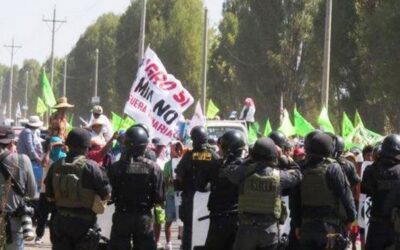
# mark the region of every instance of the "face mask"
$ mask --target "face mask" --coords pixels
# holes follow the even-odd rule
[[[66,157],[65,151],[64,153],[61,147],[56,147],[52,149],[50,153],[50,159],[54,162],[55,162],[62,158]]]

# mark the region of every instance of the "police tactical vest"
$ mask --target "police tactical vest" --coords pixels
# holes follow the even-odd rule
[[[119,190],[119,199],[120,204],[124,204],[129,208],[151,208],[154,204],[153,189],[154,191],[154,169],[149,160],[142,158],[126,163],[129,164],[123,168]]]
[[[326,173],[329,165],[335,161],[330,159],[326,159],[315,168],[307,168],[303,173],[303,179],[301,183],[301,197],[302,207],[326,207],[331,208],[335,211],[337,211],[339,202],[337,198],[335,198],[332,192],[329,188],[326,181]]]
[[[239,193],[239,200],[238,209],[239,213],[247,213],[267,215],[273,215],[276,219],[280,218],[281,212],[280,180],[280,175],[279,170],[274,170],[267,175],[262,175],[255,173],[246,178],[243,184],[243,188]]]
[[[54,166],[54,175],[52,181],[55,196],[55,200],[56,206],[60,207],[69,208],[86,208],[91,209],[93,205],[95,196],[95,191],[91,189],[84,188],[82,185],[82,178],[87,159],[83,156],[79,156],[71,163],[66,163],[64,159]]]

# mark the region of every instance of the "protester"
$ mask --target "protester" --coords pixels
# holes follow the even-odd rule
[[[37,188],[35,178],[32,169],[31,162],[27,156],[23,154],[18,154],[9,150],[13,148],[15,137],[14,131],[10,127],[0,126],[0,166],[3,170],[0,176],[0,183],[2,187],[2,194],[3,194],[1,206],[1,221],[7,220],[9,230],[6,230],[6,234],[7,242],[5,242],[5,249],[10,250],[19,250],[24,249],[24,238],[22,233],[22,214],[18,212],[25,209],[25,205],[24,198],[34,198],[36,193]]]
[[[41,164],[44,154],[41,139],[38,133],[39,128],[43,125],[43,123],[38,116],[31,116],[28,122],[25,127],[22,131],[19,136],[17,147],[18,153],[27,155],[31,161],[33,170],[35,177],[38,189],[40,190],[42,181],[43,171]]]
[[[165,210],[160,206],[155,206],[154,212],[155,216],[154,226],[153,224],[154,230],[155,239],[157,246],[157,248],[161,248],[162,246],[159,240],[161,232],[161,227],[165,222]],[[161,170],[163,171],[165,164],[168,160],[166,154],[166,145],[162,144],[159,138],[153,138],[152,140],[153,150],[155,154],[156,158],[156,162],[158,166],[160,166]]]
[[[36,230],[36,235],[35,244],[39,245],[43,243],[42,238],[44,235],[45,230],[49,214],[51,214],[53,220],[55,210],[54,205],[48,202],[45,194],[46,192],[46,186],[44,183],[45,178],[51,165],[55,162],[61,159],[66,157],[65,149],[63,142],[61,138],[57,136],[50,137],[50,145],[49,149],[46,154],[42,163],[43,163],[44,172],[43,174],[41,190],[39,198],[38,209],[38,214]],[[52,238],[52,235],[49,237]]]
[[[96,120],[100,120],[103,126],[102,129],[101,133],[104,137],[107,142],[113,135],[113,130],[112,125],[108,117],[103,114],[103,110],[102,106],[98,105],[95,105],[92,109],[92,114],[91,118],[89,122],[89,125],[94,124],[92,123]]]
[[[95,119],[91,122],[89,127],[91,135],[91,138],[96,140],[101,144],[106,144],[106,143],[111,137],[110,138],[106,140],[106,139],[103,132],[104,123],[103,119],[97,118],[99,119]]]
[[[165,230],[166,243],[164,249],[167,250],[172,250],[171,233],[171,229],[172,223],[176,221],[177,217],[175,202],[175,194],[173,172],[173,166],[177,164],[182,156],[184,148],[181,142],[178,141],[171,143],[170,147],[171,155],[171,159],[165,164],[163,172],[164,174],[164,181],[166,189],[166,198],[165,211],[166,215]]]
[[[244,106],[241,112],[240,117],[241,120],[245,120],[247,123],[248,127],[250,127],[253,122],[254,124],[255,120],[255,113],[256,111],[255,104],[252,98],[247,97],[245,100]]]
[[[61,137],[64,141],[66,139],[67,135],[67,112],[69,109],[74,107],[74,105],[68,103],[67,97],[60,97],[57,101],[57,103],[53,108],[57,110],[50,116],[49,120],[48,137],[57,136]]]
[[[113,145],[114,140],[118,138],[118,133],[116,132],[110,140],[106,143],[104,143],[102,139],[98,137],[92,137],[90,141],[90,146],[89,151],[87,154],[88,159],[90,159],[94,161],[101,166],[105,165],[104,164],[104,161],[107,155],[111,150]]]

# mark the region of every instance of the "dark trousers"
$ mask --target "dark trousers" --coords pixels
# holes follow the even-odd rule
[[[245,225],[242,223],[239,227],[237,233],[234,245],[234,250],[276,250],[278,246],[278,228],[277,223],[270,225]]]
[[[210,250],[219,250],[223,249],[225,250],[229,250],[233,249],[233,246],[235,239],[238,226],[238,218],[234,214],[229,216],[225,216],[221,217],[211,218],[210,223],[209,229],[205,245],[205,249]]]
[[[325,250],[327,245],[327,237],[328,233],[340,233],[343,231],[341,227],[335,224],[333,224],[319,220],[313,220],[315,221],[303,222],[301,229],[301,233],[300,244],[302,250]],[[335,248],[335,250],[343,250],[339,248]]]
[[[154,237],[153,226],[153,221],[152,216],[150,211],[141,213],[137,212],[133,213],[120,212],[116,211],[113,216],[113,223],[111,233],[111,237],[108,249],[113,250],[128,250],[132,249],[139,250],[156,250],[156,245]],[[133,249],[131,243],[133,241]]]
[[[300,243],[295,234],[295,225],[293,221],[294,220],[291,220],[290,225],[289,240],[289,244],[287,248],[287,250],[296,250],[300,249]]]
[[[49,213],[51,213],[53,219],[53,212],[54,208],[52,203],[51,205],[47,200],[45,193],[40,193],[39,201],[38,205],[37,214],[37,220],[36,235],[38,238],[42,238],[44,234],[46,226]]]
[[[366,249],[369,250],[380,250],[385,249],[395,244],[396,235],[394,231],[388,225],[381,221],[375,221],[371,219],[370,222],[367,239],[366,245]]]
[[[183,229],[182,246],[182,250],[191,250],[192,244],[192,239],[193,215],[193,197],[189,198],[183,198],[182,196],[182,204],[179,210],[179,216],[183,223]]]
[[[53,224],[53,232],[54,234],[52,250],[87,250],[87,246],[86,237],[88,232],[90,228],[94,228],[97,220],[93,219],[92,221],[79,218],[75,217],[70,217],[64,216],[57,214],[54,219]]]

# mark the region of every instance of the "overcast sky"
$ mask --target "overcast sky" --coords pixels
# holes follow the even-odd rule
[[[53,8],[57,6],[57,19],[62,20],[66,19],[67,23],[61,26],[57,25],[58,29],[56,34],[55,55],[61,57],[68,53],[88,26],[95,22],[98,17],[107,12],[113,12],[117,14],[123,13],[130,4],[130,0],[6,0],[1,2],[0,15],[0,63],[10,65],[10,50],[4,47],[5,44],[10,44],[13,36],[16,44],[24,47],[17,50],[14,59],[14,63],[21,65],[24,59],[33,58],[43,62],[50,55],[51,45],[51,24],[42,22],[42,18],[51,19],[53,14]],[[223,0],[204,0],[209,10],[210,20],[211,24],[216,25],[221,18],[222,6]]]

